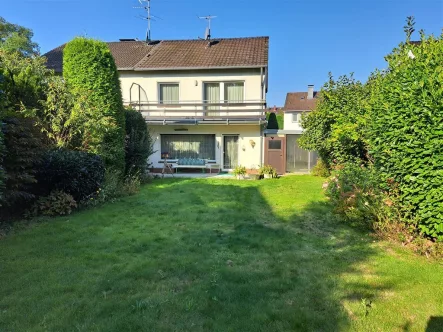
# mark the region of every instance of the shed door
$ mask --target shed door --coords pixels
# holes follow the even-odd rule
[[[266,137],[265,142],[265,164],[270,165],[276,169],[278,174],[285,174],[285,137]]]

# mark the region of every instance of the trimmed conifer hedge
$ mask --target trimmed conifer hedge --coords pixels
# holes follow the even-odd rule
[[[84,112],[91,114],[85,117],[85,126],[82,131],[82,149],[100,155],[103,159],[107,168],[123,172],[125,167],[124,143],[125,133],[125,118],[120,85],[116,64],[106,43],[92,39],[79,37],[74,39],[65,46],[63,53],[63,75],[71,91],[76,98],[76,111],[81,119]],[[91,118],[95,118],[91,123],[86,121]],[[106,118],[108,121],[100,121],[100,118]]]

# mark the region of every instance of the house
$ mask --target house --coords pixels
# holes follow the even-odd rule
[[[306,151],[299,146],[298,141],[303,131],[301,124],[301,118],[303,114],[314,110],[318,101],[319,93],[314,90],[314,85],[308,85],[307,91],[301,92],[291,92],[287,94],[285,104],[283,108],[283,129],[269,129],[265,131],[265,148],[264,163],[269,164],[276,168],[280,173],[293,172],[309,172],[316,164],[318,157],[316,152]]]
[[[149,160],[153,171],[161,171],[165,157],[174,165],[199,159],[205,159],[205,168],[213,167],[229,171],[239,164],[251,169],[259,167],[263,162],[263,129],[266,122],[266,95],[268,88],[268,37],[251,37],[205,40],[167,40],[146,42],[124,39],[108,44],[117,66],[119,74],[124,105],[129,105],[142,113],[154,139],[154,153]],[[48,66],[58,72],[62,72],[63,45],[45,54]]]
[[[291,92],[287,94],[284,109],[283,107],[284,117],[284,130],[289,131],[294,131],[294,134],[300,134],[304,131],[301,125],[301,120],[302,114],[309,112],[315,109],[318,99],[318,92],[314,90],[314,85],[308,85],[307,91],[303,92]]]

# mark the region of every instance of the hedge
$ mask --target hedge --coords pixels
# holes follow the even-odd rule
[[[103,183],[104,179],[105,169],[103,161],[100,156],[80,151],[58,149],[46,152],[42,159],[42,161],[38,168],[37,178],[39,185],[39,196],[46,196],[55,190],[59,190],[71,195],[78,202],[83,200],[98,190]]]
[[[106,43],[88,38],[76,38],[65,46],[63,53],[63,75],[71,91],[76,98],[76,110],[81,118],[84,112],[92,114],[84,117],[83,139],[82,148],[87,151],[100,155],[103,159],[107,168],[110,168],[124,172],[124,153],[125,119],[120,84],[116,64]],[[91,122],[87,122],[91,117],[95,119]],[[104,118],[110,121],[100,121]]]
[[[391,190],[397,192],[400,206],[403,212],[405,219],[416,224],[422,233],[430,237],[443,239],[443,71],[443,35],[438,38],[426,37],[422,34],[421,43],[403,43],[387,57],[389,66],[387,71],[380,73],[374,78],[371,102],[371,119],[369,131],[370,152],[378,169],[386,181],[392,183]]]

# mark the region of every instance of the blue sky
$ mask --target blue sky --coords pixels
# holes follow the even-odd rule
[[[443,25],[443,0],[321,0],[317,1],[297,0],[152,0],[152,13],[163,19],[152,23],[152,39],[193,39],[204,35],[206,22],[198,19],[197,15],[218,15],[212,25],[212,36],[220,37],[270,36],[270,72],[268,104],[280,106],[284,103],[286,93],[290,91],[305,91],[308,84],[314,84],[317,89],[325,82],[330,71],[336,76],[353,72],[358,79],[365,80],[373,69],[385,67],[384,58],[404,37],[403,28],[406,16],[415,15],[417,28],[436,35],[441,33]],[[32,29],[43,53],[79,35],[85,35],[107,41],[117,40],[121,38],[144,38],[146,22],[135,17],[143,12],[132,8],[139,4],[136,0],[0,0],[0,14],[7,20]]]

